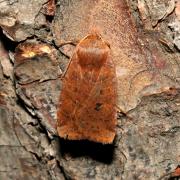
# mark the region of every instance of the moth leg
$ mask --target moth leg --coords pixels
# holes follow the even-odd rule
[[[79,40],[72,40],[68,41],[62,42],[57,42],[57,47],[59,48],[65,45],[69,44],[74,46],[78,46],[77,45],[79,42]],[[71,59],[68,63],[67,68],[66,66],[65,70],[61,76],[61,80],[62,79],[64,78],[67,71],[71,63]]]
[[[121,113],[125,115],[127,114],[117,105],[116,106],[116,107],[119,113]]]
[[[124,116],[131,120],[132,120],[132,116],[131,118],[129,115],[128,116],[126,112],[121,109],[117,104],[116,106],[118,113],[120,113]]]
[[[61,80],[62,79],[64,78],[66,73],[68,70],[71,63],[71,58],[70,61],[69,61],[67,66],[61,76]]]

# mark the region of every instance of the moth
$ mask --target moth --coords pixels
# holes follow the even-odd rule
[[[58,107],[57,116],[57,130],[60,137],[71,140],[87,140],[101,143],[105,144],[112,143],[114,139],[115,135],[115,130],[117,122],[116,115],[117,86],[115,66],[112,59],[111,52],[109,45],[104,41],[100,35],[96,33],[92,33],[83,38],[76,47],[74,52],[72,56],[68,67],[64,77],[62,81],[62,90],[60,96]]]

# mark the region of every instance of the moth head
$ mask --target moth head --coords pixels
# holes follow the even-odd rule
[[[109,54],[109,48],[108,44],[104,41],[102,39],[100,35],[96,34],[91,34],[87,36],[82,40],[80,42],[77,49],[77,54],[79,63],[82,67],[93,68],[99,68],[103,66],[103,65],[106,61]]]

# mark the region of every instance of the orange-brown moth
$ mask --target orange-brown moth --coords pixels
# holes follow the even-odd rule
[[[60,96],[57,115],[57,128],[59,136],[71,140],[88,140],[105,144],[108,143],[112,143],[115,136],[115,129],[117,121],[116,118],[116,109],[117,91],[116,87],[117,85],[115,67],[111,55],[110,48],[106,42],[102,39],[100,35],[94,33],[87,36],[80,41],[76,48],[64,77],[62,90]]]

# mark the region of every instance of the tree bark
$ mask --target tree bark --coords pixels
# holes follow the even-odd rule
[[[5,0],[0,2],[0,103],[0,179],[4,180],[17,179],[50,179],[54,180],[73,179],[81,180],[88,179],[97,179],[152,180],[176,178],[180,177],[179,171],[180,159],[180,37],[180,2],[175,0],[150,1],[142,0],[58,0],[38,0]],[[88,141],[70,141],[58,137],[56,126],[57,115],[56,115],[62,85],[61,81],[74,50],[79,40],[96,30],[110,46],[114,63],[116,67],[116,73],[118,84],[117,116],[118,122],[116,130],[116,137],[113,143],[105,145]]]

